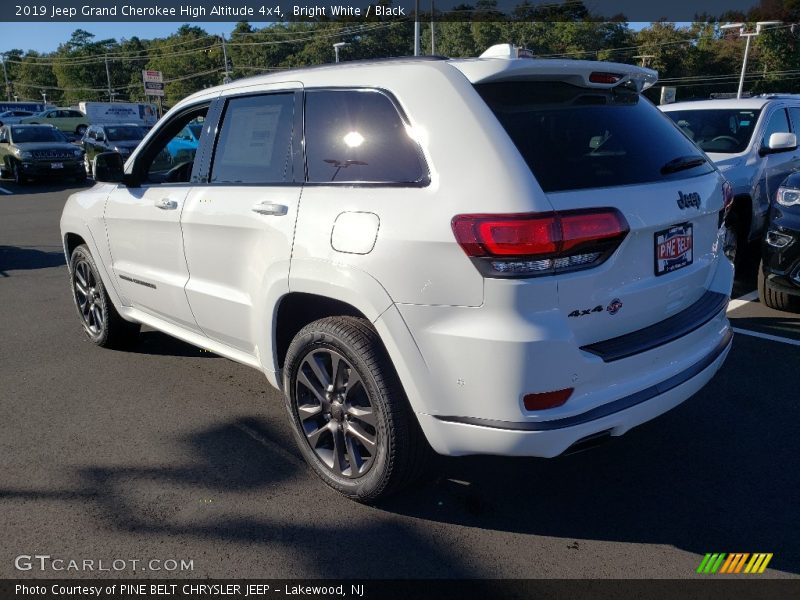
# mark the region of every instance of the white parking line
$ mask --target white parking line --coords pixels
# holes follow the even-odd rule
[[[729,302],[727,312],[734,310],[754,300],[758,299],[758,291],[754,291],[735,299],[733,299]]]
[[[13,192],[4,188],[0,187],[0,192],[11,195],[13,195]]]
[[[740,334],[786,344],[796,346],[800,346],[800,340],[791,339],[773,335],[737,328],[733,328],[733,330],[736,334]]]

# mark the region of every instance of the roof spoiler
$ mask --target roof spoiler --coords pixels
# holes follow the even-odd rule
[[[464,73],[473,84],[507,80],[558,80],[587,88],[610,89],[622,85],[631,84],[640,92],[653,86],[658,81],[658,71],[628,64],[599,61],[564,59],[547,59],[535,58],[530,51],[510,44],[498,44],[489,48],[477,59],[455,60],[452,64]]]

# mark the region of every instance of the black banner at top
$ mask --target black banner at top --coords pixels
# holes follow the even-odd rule
[[[431,20],[431,6],[436,21],[507,20],[534,21],[569,21],[582,19],[642,21],[717,21],[748,18],[748,20],[785,19],[793,17],[798,10],[790,0],[675,0],[665,3],[640,0],[433,0],[276,0],[4,0],[0,4],[0,22],[154,22],[161,21],[184,22],[233,22],[240,21],[265,22],[314,19],[386,20],[399,19],[413,21],[417,4],[420,11],[420,19]]]

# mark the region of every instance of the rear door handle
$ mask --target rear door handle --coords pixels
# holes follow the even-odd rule
[[[158,208],[164,210],[172,210],[176,209],[178,205],[177,201],[171,200],[167,198],[154,201],[154,205]]]
[[[288,212],[288,206],[269,202],[257,203],[252,207],[252,211],[260,214],[272,216],[285,216]]]

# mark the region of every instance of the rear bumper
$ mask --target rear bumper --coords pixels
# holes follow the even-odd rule
[[[441,453],[449,455],[482,454],[516,456],[556,457],[580,441],[605,433],[614,436],[620,436],[636,426],[651,420],[677,406],[699,391],[714,375],[724,362],[732,344],[732,332],[728,327],[719,345],[695,365],[651,387],[575,416],[551,421],[527,422],[509,422],[462,418],[452,418],[429,415],[419,415],[421,425],[432,445]]]

